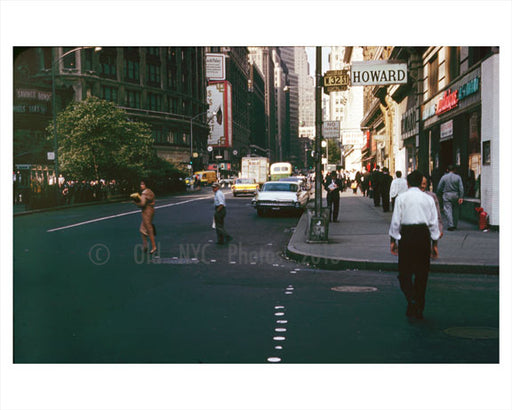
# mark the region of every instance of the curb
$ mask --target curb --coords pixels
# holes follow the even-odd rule
[[[345,270],[349,269],[366,270],[379,270],[393,272],[398,272],[398,262],[393,262],[373,260],[362,260],[342,258],[338,258],[321,255],[308,254],[300,251],[294,246],[294,243],[306,239],[300,236],[305,236],[305,229],[304,225],[308,223],[304,213],[292,235],[286,248],[286,256],[300,263],[307,263],[319,269],[332,270]],[[430,268],[430,272],[435,273],[477,274],[495,275],[499,275],[499,266],[495,265],[455,264],[440,263],[432,262]]]

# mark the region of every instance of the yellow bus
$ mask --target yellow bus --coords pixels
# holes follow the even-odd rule
[[[287,162],[277,162],[279,163],[275,163],[271,164],[270,169],[270,179],[273,181],[277,181],[282,178],[290,177],[292,174],[292,167],[291,163]]]

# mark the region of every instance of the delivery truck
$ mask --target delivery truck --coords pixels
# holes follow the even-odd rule
[[[267,157],[243,157],[241,165],[241,178],[254,179],[260,186],[268,180],[269,170],[269,162]]]

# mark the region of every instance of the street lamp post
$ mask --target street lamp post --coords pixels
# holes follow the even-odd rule
[[[55,73],[55,65],[59,62],[65,57],[70,54],[80,50],[94,48],[96,52],[101,50],[101,47],[84,46],[82,47],[78,47],[68,51],[62,55],[58,58],[52,61],[51,70],[52,96],[52,114],[53,128],[54,150],[54,162],[55,182],[57,186],[57,194],[58,196],[59,173],[58,150],[57,126],[56,121],[56,96]]]

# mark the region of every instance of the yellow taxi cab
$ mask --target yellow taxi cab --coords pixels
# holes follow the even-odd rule
[[[239,178],[234,181],[231,187],[233,195],[234,196],[245,194],[249,194],[254,195],[258,192],[259,188],[259,184],[254,181],[256,180],[249,178]]]

